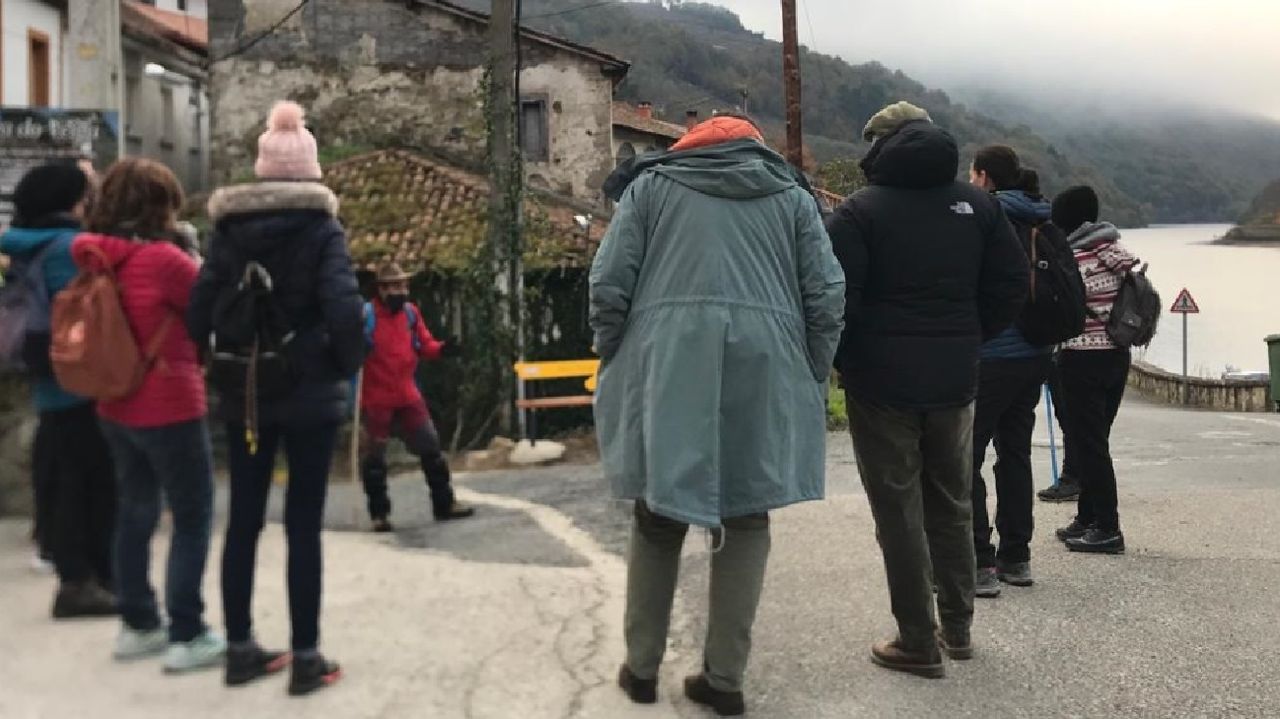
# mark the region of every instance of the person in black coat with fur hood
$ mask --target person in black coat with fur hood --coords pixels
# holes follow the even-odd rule
[[[204,345],[221,335],[232,306],[244,296],[244,281],[267,290],[271,299],[263,301],[282,328],[282,351],[289,389],[267,394],[269,355],[255,350],[256,363],[243,388],[218,387],[219,348],[214,346],[213,384],[219,391],[226,428],[231,487],[230,511],[222,567],[222,591],[229,644],[225,683],[235,686],[281,670],[293,662],[289,694],[305,694],[333,683],[341,676],[339,667],[318,652],[322,564],[320,534],[330,466],[340,426],[348,412],[349,381],[363,362],[362,302],[342,227],[337,220],[338,198],[322,184],[315,140],[303,125],[303,109],[292,102],[280,102],[271,111],[268,130],[260,137],[255,173],[261,182],[219,189],[209,201],[209,215],[215,224],[208,257],[193,291],[187,321],[191,336]],[[250,615],[257,542],[263,527],[276,450],[283,444],[289,473],[285,505],[285,527],[288,544],[288,590],[293,653],[264,651],[252,636]]]

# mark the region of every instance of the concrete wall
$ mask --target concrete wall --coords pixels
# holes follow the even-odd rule
[[[200,81],[175,71],[166,58],[134,43],[125,41],[125,68],[124,155],[150,158],[161,162],[173,170],[188,192],[197,192],[208,188],[207,157],[209,143],[208,112],[208,98]],[[145,65],[150,62],[159,64],[170,70],[164,76],[146,75]]]
[[[99,110],[120,109],[124,101],[119,0],[77,0],[68,4],[68,27],[74,31],[67,41],[66,59],[68,84],[64,100],[66,108]],[[12,0],[2,0],[6,6]]]
[[[1238,380],[1216,380],[1190,377],[1185,383],[1182,376],[1142,362],[1134,362],[1129,378],[1129,386],[1148,398],[1168,404],[1220,411],[1247,412],[1268,412],[1273,410],[1269,382]]]
[[[50,106],[57,107],[62,105],[65,73],[63,24],[61,12],[53,6],[39,0],[3,0],[0,4],[0,52],[2,52],[3,94],[0,98],[0,104],[17,107],[29,106],[29,56],[28,33],[32,30],[47,35],[50,43]]]
[[[213,115],[213,176],[220,182],[247,176],[266,115],[274,100],[295,99],[309,109],[309,122],[321,146],[416,146],[465,163],[482,164],[486,140],[482,88],[487,51],[487,26],[426,7],[388,0],[314,0],[272,36],[241,55],[214,64],[210,80]],[[598,204],[602,199],[599,187],[612,169],[611,124],[612,81],[603,74],[600,64],[576,54],[534,43],[523,43],[522,97],[546,101],[550,159],[527,166],[530,185]],[[297,5],[293,0],[233,0],[210,7],[212,53],[216,58],[240,46],[245,37],[255,37]]]

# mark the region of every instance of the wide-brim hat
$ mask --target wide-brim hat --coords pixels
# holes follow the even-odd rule
[[[407,281],[411,279],[412,275],[404,271],[397,263],[392,262],[382,265],[378,270],[376,276],[376,283],[381,284],[393,283]]]

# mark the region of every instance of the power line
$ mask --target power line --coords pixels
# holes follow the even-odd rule
[[[220,62],[241,55],[275,33],[281,27],[301,11],[312,0],[301,0],[297,6],[266,30],[233,50],[211,61],[213,63]]]
[[[565,15],[598,8],[617,5],[620,4],[621,0],[604,0],[604,1],[562,10],[526,16],[524,20],[532,20]]]

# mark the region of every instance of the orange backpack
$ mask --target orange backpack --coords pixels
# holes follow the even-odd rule
[[[96,256],[100,269],[85,268],[54,300],[51,316],[51,342],[50,357],[57,383],[67,392],[97,400],[115,400],[125,398],[137,391],[152,366],[172,322],[173,314],[168,315],[147,345],[145,353],[140,351],[121,304],[117,279],[104,252],[100,248],[90,245],[84,249]]]

